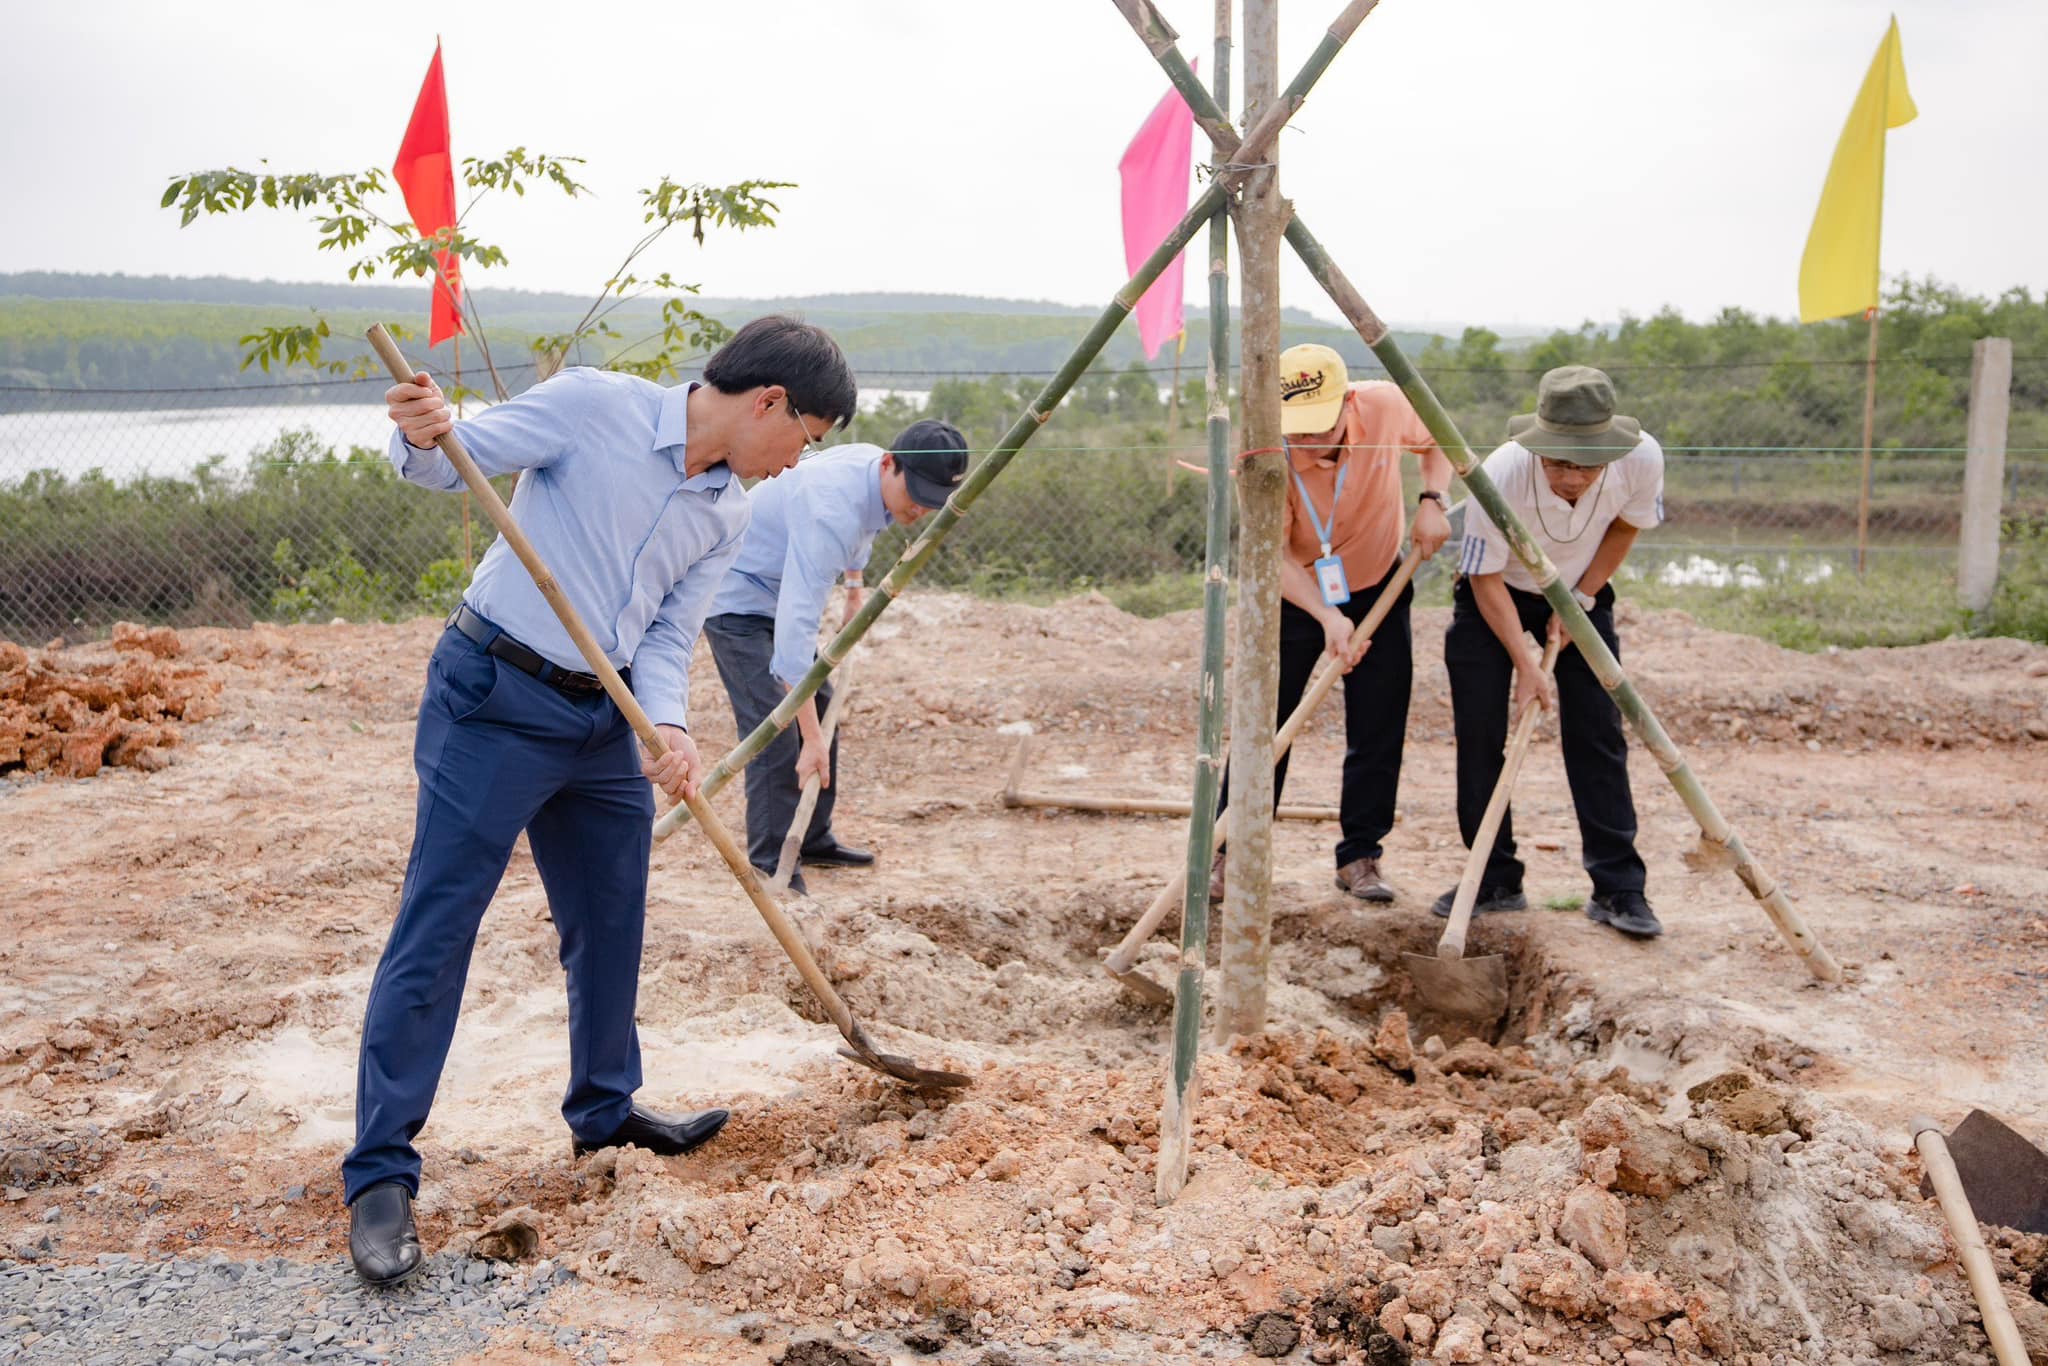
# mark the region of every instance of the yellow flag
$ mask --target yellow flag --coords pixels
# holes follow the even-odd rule
[[[1879,258],[1886,131],[1912,121],[1918,113],[1907,87],[1899,30],[1894,16],[1867,73],[1836,148],[1802,258],[1799,282],[1801,322],[1862,313],[1877,306],[1879,297]]]

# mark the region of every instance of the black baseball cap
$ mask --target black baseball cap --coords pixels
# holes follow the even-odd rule
[[[962,433],[950,423],[931,418],[914,422],[900,434],[890,448],[890,453],[904,473],[909,494],[919,504],[929,509],[940,509],[967,474],[968,462],[968,445]]]

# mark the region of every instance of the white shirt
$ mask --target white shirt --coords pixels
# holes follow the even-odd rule
[[[1565,585],[1574,587],[1589,565],[1608,527],[1617,519],[1645,531],[1663,522],[1663,452],[1657,440],[1645,431],[1634,448],[1608,465],[1574,507],[1552,491],[1537,459],[1517,441],[1508,441],[1489,455],[1481,466],[1536,544],[1550,557]],[[1459,573],[1466,576],[1501,572],[1508,586],[1528,592],[1540,591],[1532,575],[1510,549],[1507,539],[1475,499],[1464,500],[1465,516]]]

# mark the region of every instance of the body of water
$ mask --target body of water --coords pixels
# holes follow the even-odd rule
[[[53,469],[75,476],[96,468],[115,478],[144,474],[182,475],[214,456],[224,456],[230,468],[242,468],[251,454],[271,444],[284,429],[309,429],[342,452],[358,444],[381,450],[392,428],[381,404],[300,405],[50,411],[0,415],[0,480],[14,481],[36,469]]]
[[[355,445],[383,451],[392,429],[382,404],[341,404],[68,410],[0,414],[0,482],[15,482],[34,470],[51,469],[76,477],[96,468],[117,479],[145,474],[182,476],[213,456],[225,457],[229,469],[242,469],[251,455],[273,443],[281,431],[307,429],[342,454]],[[861,392],[865,408],[893,394],[923,405],[929,391],[875,388]]]

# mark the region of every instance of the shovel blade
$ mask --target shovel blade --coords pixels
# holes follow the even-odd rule
[[[850,1020],[841,1033],[846,1042],[837,1049],[838,1055],[918,1088],[933,1089],[949,1089],[969,1086],[972,1080],[969,1076],[955,1072],[921,1067],[908,1057],[883,1053],[871,1041],[857,1020]]]
[[[1170,1005],[1174,1003],[1174,993],[1134,969],[1126,972],[1111,971],[1111,975],[1128,990],[1149,1004],[1158,1005]]]
[[[2008,1227],[2031,1233],[2048,1233],[2048,1154],[1982,1109],[1972,1111],[1946,1142],[1974,1214],[1980,1223]],[[1932,1197],[1932,1184],[1923,1177],[1922,1195]]]
[[[1508,1007],[1508,979],[1504,958],[1500,955],[1460,958],[1447,958],[1406,952],[1402,960],[1423,1006],[1439,1014],[1488,1024],[1500,1018]]]

